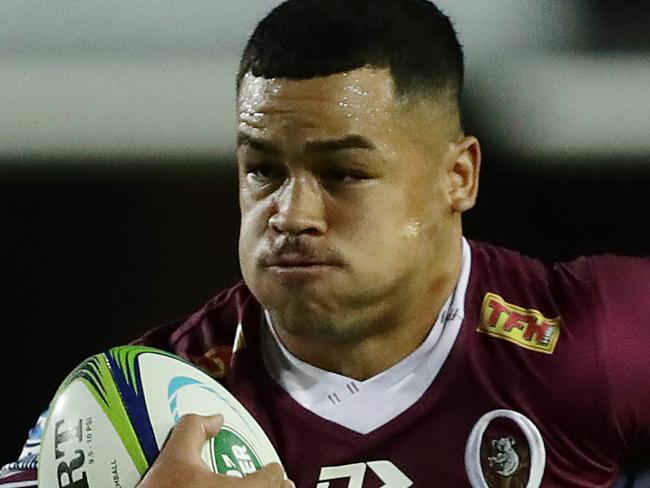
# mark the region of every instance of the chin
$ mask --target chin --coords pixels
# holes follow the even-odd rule
[[[279,314],[283,316],[293,316],[307,318],[312,318],[330,314],[329,307],[325,307],[313,294],[306,290],[287,290],[276,285],[271,289],[266,289],[258,299],[264,307],[275,314]]]
[[[325,315],[315,313],[311,310],[306,310],[298,307],[294,309],[288,308],[272,313],[275,327],[281,327],[284,332],[292,336],[306,340],[314,340],[332,343],[346,341],[352,336],[358,335],[329,314]]]
[[[335,319],[343,308],[339,305],[331,302],[331,294],[319,293],[311,287],[307,287],[299,289],[291,289],[274,284],[270,286],[263,286],[258,289],[252,289],[254,294],[263,307],[284,322],[301,325],[314,323],[321,324],[328,322],[339,322]]]
[[[296,300],[303,302],[327,303],[335,296],[338,289],[336,271],[333,267],[323,269],[295,270],[270,270],[266,269],[256,272],[254,281],[246,280],[261,303],[284,303],[288,305]]]

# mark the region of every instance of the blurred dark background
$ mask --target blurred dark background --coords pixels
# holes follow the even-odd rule
[[[80,6],[55,18],[48,29],[38,28],[54,15],[30,0],[19,5],[0,4],[0,293],[2,340],[0,344],[3,425],[0,464],[16,459],[27,432],[66,374],[86,356],[134,339],[148,329],[190,313],[224,287],[240,279],[237,258],[238,211],[232,142],[233,100],[232,88],[237,53],[250,26],[275,2],[262,2],[244,16],[235,5],[224,8],[229,17],[210,3],[196,2],[189,11],[160,13],[152,21],[145,7],[124,6],[127,16],[105,11],[104,25],[90,20],[98,6]],[[650,10],[645,2],[614,5],[603,1],[568,1],[552,11],[543,1],[489,2],[490,8],[471,8],[472,2],[441,2],[455,18],[469,57],[466,127],[481,138],[485,152],[479,205],[466,216],[466,236],[510,247],[549,262],[595,253],[650,255],[648,224],[650,177],[650,86],[650,40],[647,29]],[[147,28],[136,28],[139,18]]]

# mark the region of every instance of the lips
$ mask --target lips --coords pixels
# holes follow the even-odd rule
[[[346,267],[346,262],[342,254],[332,247],[320,245],[316,243],[307,242],[304,238],[293,238],[285,236],[274,242],[269,242],[256,261],[259,266],[282,272],[291,272],[324,271],[328,268],[341,267]]]
[[[315,258],[312,256],[296,253],[285,253],[270,256],[264,260],[264,264],[269,267],[286,267],[288,268],[297,267],[330,266],[335,264],[326,260]]]

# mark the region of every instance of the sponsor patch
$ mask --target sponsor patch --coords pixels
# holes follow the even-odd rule
[[[560,334],[560,318],[549,319],[537,310],[523,308],[507,302],[500,296],[493,293],[487,293],[484,297],[479,324],[477,328],[478,332],[503,339],[528,349],[548,354],[553,354],[556,345]]]
[[[205,372],[215,379],[222,379],[226,377],[229,371],[233,353],[233,348],[226,346],[216,346],[203,354],[203,356],[197,356],[189,355],[190,361],[195,364]]]

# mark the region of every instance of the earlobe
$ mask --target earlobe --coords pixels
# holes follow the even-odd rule
[[[477,138],[473,136],[465,136],[456,143],[455,157],[455,161],[453,161],[451,170],[452,174],[451,180],[452,184],[450,196],[453,211],[457,213],[462,213],[472,208],[475,204],[478,192],[481,160],[481,153],[480,144]]]

